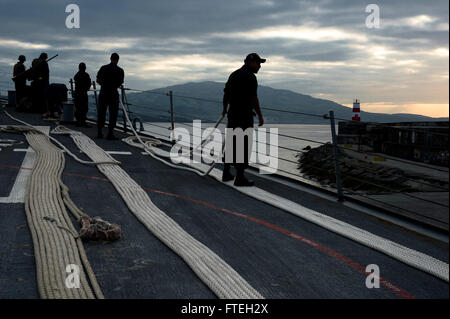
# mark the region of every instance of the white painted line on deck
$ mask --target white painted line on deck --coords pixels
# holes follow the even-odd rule
[[[32,153],[36,152],[34,150],[30,148],[26,149],[20,149],[22,148],[18,149],[17,148],[12,151],[19,152],[27,152]],[[65,150],[60,150],[63,152],[65,152]]]
[[[34,150],[31,148],[24,149],[22,148],[17,148],[12,151],[17,152],[29,152],[34,153]]]
[[[31,170],[34,166],[36,155],[34,151],[30,147],[27,149],[20,149],[26,153],[24,159],[21,165],[21,167],[26,169],[20,169],[18,173],[14,184],[8,197],[0,197],[0,203],[25,203],[25,194],[26,186],[28,178],[31,174]],[[49,126],[38,126],[38,128],[49,134],[50,128]],[[13,150],[16,151],[17,149]]]
[[[106,153],[116,155],[132,155],[132,153],[128,151],[106,151]]]
[[[126,151],[104,151],[107,153],[113,155],[132,155],[132,152]],[[84,153],[81,149],[79,152],[84,154]]]

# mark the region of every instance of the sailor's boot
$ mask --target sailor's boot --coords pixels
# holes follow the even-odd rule
[[[83,125],[82,126],[82,121],[78,118],[77,117],[75,126],[78,127],[82,127]]]
[[[107,139],[110,140],[116,140],[119,139],[115,136],[114,136],[113,132],[114,130],[110,128],[108,132]]]
[[[234,186],[252,186],[254,185],[254,181],[250,180],[247,179],[244,174],[244,169],[240,168],[238,168],[236,177],[234,181]]]
[[[224,166],[222,178],[222,181],[225,182],[230,181],[234,179],[234,175],[231,174],[230,169],[230,164],[225,163]]]

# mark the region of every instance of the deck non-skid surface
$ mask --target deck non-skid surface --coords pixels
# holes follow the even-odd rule
[[[178,223],[189,233],[221,257],[266,298],[398,298],[402,296],[413,296],[419,298],[448,298],[448,283],[408,266],[389,257],[255,199],[249,197],[210,178],[203,178],[193,173],[171,168],[142,154],[140,150],[119,141],[96,140],[94,136],[96,129],[81,129],[105,150],[131,152],[132,155],[111,155],[122,162],[124,170],[145,189],[154,203]],[[146,229],[128,209],[114,188],[95,167],[80,164],[66,156],[67,161],[63,176],[64,183],[69,187],[72,199],[91,216],[98,216],[122,226],[123,238],[115,243],[85,243],[85,250],[106,298],[214,298],[215,296],[197,277],[184,262]],[[22,204],[0,204],[0,297],[37,298],[33,250]],[[286,186],[257,178],[258,186],[303,205],[444,261],[448,263],[448,245],[416,234],[344,206]],[[2,183],[0,196],[7,196],[17,174],[25,153],[13,152],[11,148],[3,148],[0,154],[0,176]],[[368,289],[365,284],[366,276],[357,267],[365,267],[370,264],[378,264],[382,279],[401,289],[401,294],[383,284],[379,289]],[[54,136],[73,152],[80,154],[69,136]],[[33,124],[45,125],[36,115],[20,114],[21,118]],[[0,124],[17,124],[0,113]],[[25,141],[25,137],[18,135],[12,137],[7,137]],[[26,144],[14,147],[27,148]]]

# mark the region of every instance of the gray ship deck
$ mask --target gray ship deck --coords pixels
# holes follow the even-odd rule
[[[267,298],[449,298],[448,283],[385,255],[272,206],[245,195],[210,178],[201,177],[191,172],[171,168],[147,156],[141,154],[141,150],[121,142],[95,138],[96,128],[80,129],[106,151],[129,152],[133,155],[111,155],[122,162],[123,169],[147,191],[152,201],[198,240],[202,242],[229,264],[258,291]],[[112,243],[89,242],[84,244],[90,262],[106,298],[216,298],[213,294],[181,259],[146,229],[129,210],[114,188],[95,167],[80,164],[67,156],[62,180],[69,187],[72,200],[91,216],[99,216],[122,227],[123,239]],[[427,254],[448,263],[448,244],[403,228],[337,202],[261,177],[254,177],[258,187],[286,198],[303,206],[336,218],[405,246]],[[36,281],[33,246],[22,203],[0,203],[0,298],[39,298]],[[0,150],[0,197],[8,197],[26,153],[15,150],[28,148],[24,135],[1,134],[2,138],[21,140],[25,143]],[[400,293],[383,285],[378,289],[368,289],[365,284],[366,276],[360,269],[370,264],[379,265],[381,277],[389,283],[401,289]],[[13,113],[22,119],[34,125],[55,127],[53,123],[43,121],[35,114]],[[54,136],[73,152],[84,158],[69,136]],[[0,125],[19,125],[0,111]],[[126,133],[117,133],[121,138]]]

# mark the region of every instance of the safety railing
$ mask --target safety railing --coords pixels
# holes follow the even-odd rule
[[[314,183],[318,183],[306,172],[310,169],[317,170],[334,177],[334,181],[330,181],[327,188],[333,188],[338,200],[342,201],[349,196],[358,196],[390,207],[432,220],[432,217],[413,210],[380,200],[364,191],[358,191],[358,187],[346,188],[344,182],[350,180],[370,188],[374,194],[395,194],[436,206],[448,208],[448,204],[429,198],[418,196],[408,188],[402,189],[390,187],[389,185],[366,179],[348,172],[342,173],[341,169],[342,165],[352,165],[343,159],[344,154],[353,153],[365,156],[374,156],[372,152],[345,147],[338,144],[335,121],[354,122],[353,120],[336,117],[333,111],[323,114],[316,114],[268,106],[261,106],[261,110],[268,112],[275,112],[292,114],[292,116],[305,116],[323,120],[325,124],[330,126],[330,141],[312,139],[308,136],[291,135],[284,133],[276,134],[286,140],[306,142],[316,145],[331,145],[334,164],[334,169],[326,168],[310,163],[300,163],[298,157],[307,151],[287,145],[275,145],[280,149],[284,150],[289,156],[280,155],[276,158],[292,166],[276,169],[281,175],[303,181],[308,180]],[[195,118],[186,110],[177,110],[175,103],[176,99],[188,99],[195,101],[210,103],[217,106],[217,116],[221,113],[222,100],[178,94],[171,91],[166,92],[151,90],[141,90],[121,87],[121,98],[135,129],[142,133],[165,139],[172,142],[169,137],[176,126],[193,127],[192,120],[200,120],[213,123],[217,120],[210,118]],[[403,179],[413,185],[420,185],[434,192],[448,192],[448,181],[435,182],[428,179],[415,178],[396,172],[390,172],[392,178]],[[382,128],[441,136],[448,139],[448,132],[438,132],[422,129],[403,127],[397,127],[388,123],[364,122],[356,122],[360,124],[368,124]],[[383,154],[383,158],[392,163],[397,163],[448,174],[448,169]],[[158,102],[148,104],[129,102],[127,96],[128,92],[159,96]],[[98,105],[98,91],[94,82],[91,91],[93,93],[95,105]],[[381,168],[375,165],[372,167],[364,167],[369,172],[375,173]],[[124,114],[122,114],[122,125],[124,130],[128,130]],[[259,129],[255,128],[255,135]],[[266,145],[271,146],[269,140]],[[226,134],[221,131],[222,136]],[[200,138],[203,136],[194,136]],[[259,154],[258,150],[254,151]]]
[[[424,198],[422,193],[420,197],[408,188],[403,189],[363,178],[348,172],[342,172],[342,167],[352,165],[344,159],[344,154],[354,153],[355,158],[374,155],[373,152],[345,147],[337,142],[336,125],[335,121],[346,122],[355,122],[355,121],[336,116],[332,111],[325,114],[317,114],[264,105],[260,107],[266,114],[275,113],[282,113],[289,114],[295,117],[311,117],[322,121],[330,127],[330,140],[319,140],[298,134],[292,135],[283,132],[276,134],[286,141],[292,141],[283,145],[276,146],[285,152],[276,158],[288,165],[277,169],[280,174],[295,179],[308,180],[314,183],[314,179],[308,174],[308,170],[320,171],[334,177],[327,186],[332,187],[335,191],[338,200],[343,200],[349,196],[357,196],[369,199],[374,202],[381,201],[365,191],[359,191],[357,186],[345,187],[346,181],[350,180],[361,184],[361,188],[368,186],[377,193],[397,194],[406,198],[436,206],[448,208],[448,204],[432,198]],[[217,117],[221,112],[222,100],[205,97],[191,96],[170,91],[166,92],[154,90],[140,90],[121,87],[121,98],[135,129],[142,133],[152,135],[162,139],[170,140],[171,133],[177,125],[192,128],[192,121],[197,119],[192,116],[188,109],[179,110],[176,106],[176,100],[187,99],[204,103],[208,103],[217,107]],[[313,163],[300,163],[298,157],[307,151],[293,146],[295,141],[317,145],[331,145],[334,168],[326,168]],[[448,192],[448,181],[437,182],[426,178],[416,178],[403,174],[399,171],[390,171],[390,177],[402,179],[408,181],[409,185],[419,185],[428,190],[425,192]],[[446,132],[438,132],[421,128],[399,127],[393,124],[360,121],[355,123],[374,126],[379,128],[415,134],[425,134],[434,137],[444,138],[448,142],[448,126]],[[438,174],[448,175],[448,169],[385,154],[381,156],[391,163],[410,166],[425,170],[434,171]],[[127,93],[141,93],[159,97],[158,102],[146,103],[138,103],[128,101]],[[8,90],[14,90],[11,81],[0,80],[0,92],[6,96]],[[380,204],[421,216],[421,214],[412,210],[382,200]],[[91,92],[94,105],[98,108],[98,89],[93,81]],[[374,164],[373,167],[364,167],[366,171],[376,173],[379,168]],[[122,111],[122,125],[124,130],[129,130]],[[215,123],[216,119],[205,117],[199,120]],[[69,91],[73,93],[73,81],[71,81]],[[265,145],[270,146],[272,142],[268,141]],[[260,154],[259,150],[255,150],[256,154]],[[425,217],[433,219],[430,215]],[[222,135],[226,134],[221,131]]]

